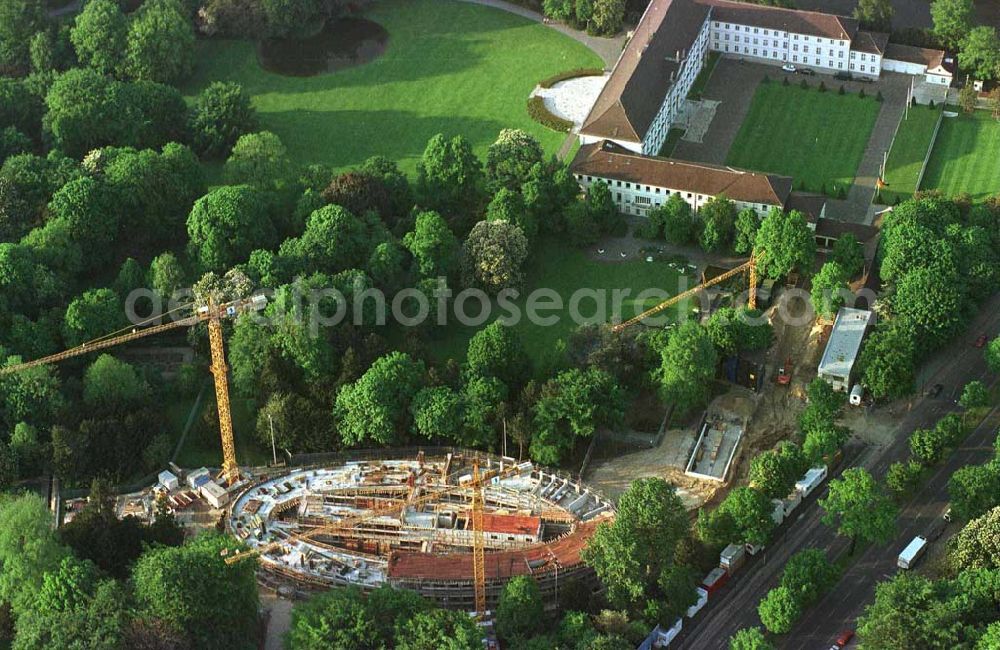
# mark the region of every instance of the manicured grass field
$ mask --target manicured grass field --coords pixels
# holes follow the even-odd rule
[[[536,364],[554,353],[558,340],[567,338],[578,325],[569,316],[569,299],[578,288],[605,293],[605,318],[599,319],[594,298],[581,296],[578,310],[581,315],[596,322],[606,322],[612,318],[614,307],[613,290],[630,290],[630,294],[620,301],[622,320],[628,318],[697,283],[692,279],[682,280],[680,273],[665,260],[645,262],[645,254],[621,261],[617,250],[608,249],[603,256],[608,262],[592,259],[586,250],[578,249],[556,240],[542,240],[525,267],[526,281],[520,297],[513,302],[524,315],[527,295],[535,289],[553,289],[562,298],[563,310],[539,311],[542,316],[559,315],[558,323],[548,326],[530,323],[527,318],[522,318],[515,327]],[[481,325],[467,326],[456,323],[443,327],[433,326],[428,350],[438,359],[464,359],[469,339],[480,329],[505,313],[496,309],[494,304],[493,316]],[[648,289],[658,289],[666,294],[637,300],[638,293]],[[478,314],[478,303],[470,300],[465,310],[472,315]],[[665,313],[669,316],[677,313],[676,309]]]
[[[835,195],[835,187],[847,189],[852,184],[881,105],[872,97],[860,98],[855,94],[838,95],[835,88],[819,93],[814,83],[806,90],[796,85],[784,86],[776,81],[760,84],[755,93],[752,104],[727,156],[726,163],[737,167],[792,176],[797,190],[802,182],[806,190],[819,191],[825,187],[826,193]]]
[[[950,196],[967,191],[975,201],[1000,192],[1000,124],[988,111],[977,111],[970,115],[944,118],[921,186],[922,189],[939,189]],[[959,111],[954,107],[948,107],[949,111]]]
[[[931,139],[942,108],[932,109],[925,106],[916,106],[909,109],[906,119],[901,122],[891,149],[886,166],[885,180],[889,186],[881,191],[881,203],[893,203],[897,197],[903,200],[910,198],[916,190],[920,172],[931,145]]]
[[[266,72],[259,66],[253,44],[247,41],[203,40],[198,42],[198,70],[185,92],[190,96],[215,79],[238,81],[252,96],[264,127],[280,136],[297,163],[325,163],[342,170],[377,154],[398,162],[405,171],[412,172],[429,138],[437,133],[466,136],[481,155],[503,127],[522,128],[538,138],[549,153],[555,153],[565,136],[531,121],[526,112],[527,99],[538,80],[569,69],[604,66],[599,58],[583,45],[549,28],[501,10],[449,0],[376,0],[365,17],[382,25],[389,33],[388,48],[381,58],[365,65],[312,77],[288,77]]]

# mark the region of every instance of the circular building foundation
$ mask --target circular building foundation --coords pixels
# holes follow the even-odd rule
[[[563,591],[593,580],[593,574],[579,556],[599,523],[614,517],[614,504],[584,485],[557,472],[477,452],[424,452],[394,458],[390,449],[381,458],[332,462],[260,478],[233,500],[227,521],[228,529],[252,548],[281,543],[261,555],[262,580],[270,584],[314,589],[349,584],[371,589],[385,584],[411,589],[449,608],[474,609],[472,499],[473,460],[477,461],[483,478],[485,567],[488,607],[495,607],[504,584],[514,575],[532,575],[548,601],[555,602]]]

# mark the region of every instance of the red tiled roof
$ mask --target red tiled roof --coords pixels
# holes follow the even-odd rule
[[[557,565],[561,570],[581,563],[580,554],[599,523],[609,519],[601,518],[578,524],[574,531],[551,542],[513,551],[503,551],[485,554],[485,576],[487,580],[509,579],[514,576],[553,570]],[[405,580],[472,580],[473,570],[471,553],[442,554],[394,551],[389,556],[387,574],[390,579]]]
[[[852,50],[883,55],[888,44],[889,34],[881,32],[858,31],[850,46]]]
[[[811,35],[840,40],[852,39],[858,28],[858,22],[853,18],[834,14],[761,5],[729,0],[695,0],[712,7],[712,20],[775,29],[780,31]]]
[[[921,64],[925,65],[929,70],[943,65],[945,54],[942,50],[931,49],[893,43],[889,43],[886,49],[885,58],[912,63]]]
[[[774,205],[783,207],[791,191],[792,181],[790,177],[741,170],[733,168],[671,159],[639,155],[609,141],[595,143],[581,146],[570,166],[571,173],[595,176],[662,187],[712,196],[724,195],[731,200]]]
[[[483,513],[483,530],[487,532],[510,534],[533,535],[538,535],[541,527],[541,518],[532,516],[516,515],[510,515],[490,513]]]

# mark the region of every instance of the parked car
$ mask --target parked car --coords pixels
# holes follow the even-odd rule
[[[834,74],[834,78],[838,80],[847,81],[851,81],[851,75],[847,72],[839,71]]]
[[[800,68],[796,71],[800,74],[809,76],[813,76],[816,74],[815,71],[809,68]]]
[[[944,388],[942,384],[938,383],[939,384],[935,384],[925,392],[925,396],[931,398],[936,398],[940,395]]]
[[[866,76],[859,76],[854,78],[855,81],[857,81],[865,83],[874,83],[874,79],[871,78]]]
[[[952,522],[952,511],[951,507],[948,507],[946,511],[945,511],[943,515],[943,519],[948,522]]]
[[[797,71],[796,66],[787,63],[783,65],[781,69],[785,72],[791,73],[795,73]]]
[[[977,338],[974,344],[974,348],[983,348],[986,344],[989,338],[984,334]]]
[[[846,646],[852,640],[856,633],[852,630],[843,630],[837,638],[835,647],[842,648]]]

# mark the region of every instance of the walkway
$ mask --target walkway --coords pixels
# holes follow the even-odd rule
[[[606,68],[610,70],[617,61],[624,47],[627,38],[624,32],[612,38],[594,37],[582,31],[573,29],[566,25],[551,21],[539,13],[519,5],[501,0],[460,0],[462,1],[497,8],[543,24],[572,38],[585,45],[601,58]]]
[[[875,186],[883,160],[884,154],[889,150],[905,107],[911,76],[895,73],[883,73],[877,84],[866,85],[866,92],[882,92],[884,100],[852,185],[845,200],[830,200],[827,204],[827,216],[841,221],[871,224],[870,208],[875,192]],[[856,91],[855,83],[847,83],[848,91]]]

